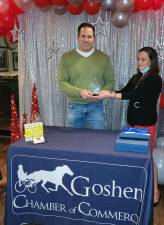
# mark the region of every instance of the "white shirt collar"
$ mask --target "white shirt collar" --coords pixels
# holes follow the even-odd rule
[[[89,57],[89,56],[93,54],[91,53],[93,53],[95,49],[93,48],[91,48],[93,49],[87,52],[82,51],[77,48],[76,51],[81,55],[84,57]]]

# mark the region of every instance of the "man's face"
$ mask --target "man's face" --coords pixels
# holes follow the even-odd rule
[[[93,47],[95,40],[95,39],[92,28],[88,27],[85,27],[81,28],[80,32],[77,38],[78,40],[79,46],[79,50],[86,52],[90,51]]]

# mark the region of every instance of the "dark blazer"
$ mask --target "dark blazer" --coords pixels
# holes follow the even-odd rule
[[[122,93],[122,99],[127,100],[129,100],[129,103],[127,117],[127,121],[131,126],[138,125],[146,126],[150,126],[155,124],[157,120],[157,103],[162,87],[162,80],[160,76],[158,75],[152,75],[148,77],[142,81],[137,85],[138,82],[143,75],[141,74],[135,74],[129,81],[122,90],[116,92],[121,93]]]

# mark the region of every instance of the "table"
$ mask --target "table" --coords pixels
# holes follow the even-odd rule
[[[22,140],[11,145],[8,154],[8,176],[7,193],[6,216],[6,225],[24,225],[30,223],[48,225],[95,225],[99,224],[120,225],[149,225],[151,221],[152,209],[153,178],[152,171],[152,163],[150,154],[135,153],[127,152],[119,152],[115,150],[115,144],[118,131],[97,130],[65,128],[61,127],[45,127],[45,137],[46,143],[36,145],[31,142],[26,143]]]

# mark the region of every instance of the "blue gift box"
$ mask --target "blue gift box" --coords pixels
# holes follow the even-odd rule
[[[137,128],[124,128],[120,134],[118,136],[116,142],[116,150],[119,151],[128,152],[132,152],[147,153],[149,150],[149,144],[150,134],[149,134],[147,129]]]
[[[149,140],[144,140],[146,139],[140,140],[134,139],[120,138],[118,137],[116,141],[116,150],[119,151],[128,152],[132,152],[147,153],[149,150]]]
[[[120,138],[136,139],[142,139],[140,140],[144,139],[149,140],[150,138],[150,134],[147,128],[133,128],[125,127],[125,129],[124,127],[119,135]]]

